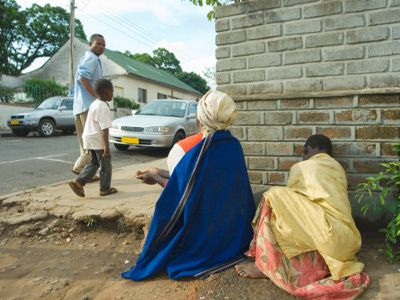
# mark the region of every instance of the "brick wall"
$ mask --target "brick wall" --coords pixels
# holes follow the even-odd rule
[[[220,7],[216,13],[216,55],[217,59],[216,72],[218,88],[230,94],[237,103],[240,113],[232,132],[242,141],[252,184],[255,192],[263,190],[269,185],[285,185],[290,166],[301,159],[300,155],[305,139],[312,134],[322,133],[332,138],[334,145],[334,154],[347,170],[351,189],[366,176],[378,172],[380,161],[397,159],[396,154],[391,151],[390,144],[399,140],[400,110],[400,0],[260,0]]]

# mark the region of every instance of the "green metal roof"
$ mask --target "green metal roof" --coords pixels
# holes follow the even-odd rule
[[[185,83],[178,79],[174,76],[168,72],[138,61],[127,56],[119,52],[113,51],[105,48],[104,54],[105,56],[123,68],[130,74],[138,76],[149,80],[154,81],[170,86],[193,93],[201,96],[201,93]]]

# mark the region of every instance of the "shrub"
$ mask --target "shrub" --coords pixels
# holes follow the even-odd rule
[[[0,102],[9,102],[13,99],[14,93],[14,89],[6,87],[0,85]]]
[[[385,233],[385,254],[390,261],[396,261],[400,259],[400,250],[399,246],[400,238],[400,161],[392,161],[390,162],[382,163],[383,171],[371,177],[366,178],[365,182],[358,185],[357,188],[357,199],[359,202],[364,201],[365,204],[361,207],[361,212],[365,215],[370,208],[372,208],[374,212],[385,212],[390,215],[390,219],[387,224],[386,228],[380,230]],[[400,151],[400,143],[393,145],[393,149],[396,151]],[[394,201],[390,202],[386,201],[390,198],[394,197]]]
[[[122,108],[135,109],[139,109],[140,107],[140,105],[132,100],[129,99],[124,97],[123,97],[118,96],[114,97],[114,105],[117,107]]]
[[[25,81],[23,88],[26,95],[34,100],[35,105],[39,105],[44,100],[52,96],[61,95],[67,95],[68,90],[66,86],[61,85],[54,80],[42,79],[37,78],[33,78]]]

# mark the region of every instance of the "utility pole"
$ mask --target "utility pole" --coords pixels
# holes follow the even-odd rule
[[[69,54],[69,95],[73,95],[74,79],[74,48],[75,28],[75,0],[71,0],[70,5],[70,36],[69,47],[70,45]]]

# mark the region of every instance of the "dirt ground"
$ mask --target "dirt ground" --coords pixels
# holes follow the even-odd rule
[[[203,280],[185,280],[173,281],[162,275],[147,281],[137,282],[122,279],[119,273],[129,268],[137,257],[143,235],[141,228],[131,228],[117,224],[100,224],[94,219],[79,224],[69,219],[55,218],[8,228],[0,228],[0,299],[7,299],[120,299],[261,299],[295,299],[275,286],[267,279],[255,280],[240,278],[232,268]],[[359,256],[361,261],[366,262],[366,270],[372,278],[372,284],[360,299],[400,299],[400,265],[386,263],[383,253],[383,245],[381,235],[367,234],[364,240],[364,246]]]

